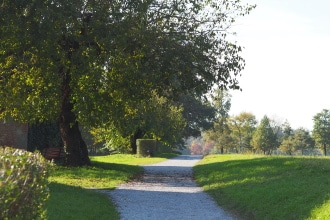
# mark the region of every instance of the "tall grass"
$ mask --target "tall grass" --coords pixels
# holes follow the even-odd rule
[[[176,156],[175,154],[163,154],[158,157],[148,158],[139,158],[132,155],[116,155],[91,157],[92,166],[88,167],[70,168],[58,166],[54,168],[49,179],[50,197],[47,203],[47,219],[54,220],[64,219],[67,220],[74,219],[85,220],[96,219],[100,220],[104,219],[111,220],[115,220],[119,219],[119,214],[116,210],[115,206],[106,195],[96,191],[95,189],[104,189],[109,190],[113,189],[119,184],[129,180],[140,174],[144,169],[138,165],[143,165],[162,161],[168,158]]]
[[[198,165],[194,167],[195,177],[197,181],[216,201],[221,206],[235,213],[243,219],[287,219],[330,219],[330,158],[284,157],[271,157],[247,155],[212,155],[203,159]]]

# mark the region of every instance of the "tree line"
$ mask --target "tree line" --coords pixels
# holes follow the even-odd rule
[[[330,110],[325,109],[315,115],[313,118],[314,123],[312,132],[302,127],[297,129],[293,129],[288,121],[282,123],[270,118],[266,114],[261,120],[259,124],[254,114],[246,112],[243,112],[237,115],[231,116],[229,114],[231,103],[231,97],[228,91],[219,90],[217,94],[213,99],[213,106],[217,108],[218,113],[211,129],[205,130],[200,139],[190,140],[188,144],[192,153],[197,154],[220,153],[228,152],[243,153],[249,152],[254,153],[262,153],[269,156],[275,152],[288,155],[299,154],[301,155],[316,154],[320,149],[325,156],[330,145]]]

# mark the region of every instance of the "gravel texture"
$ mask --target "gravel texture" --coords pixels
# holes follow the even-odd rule
[[[123,220],[198,220],[202,219],[207,220],[231,220],[235,219],[215,204],[215,202],[192,180],[192,166],[202,158],[201,156],[186,155],[182,155],[160,163],[144,166],[145,171],[143,176],[133,181],[121,185],[113,191],[105,191],[116,204]]]

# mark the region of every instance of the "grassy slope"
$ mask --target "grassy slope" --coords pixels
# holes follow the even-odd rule
[[[194,168],[196,180],[216,200],[219,205],[236,213],[246,219],[260,219],[264,220],[269,219],[330,219],[330,158],[304,158],[282,157],[269,157],[246,155],[212,155],[205,158]]]
[[[72,168],[58,167],[53,170],[49,179],[50,183],[50,197],[47,203],[47,219],[52,220],[62,219],[69,220],[78,219],[83,220],[96,219],[100,220],[105,219],[109,220],[114,219],[119,219],[119,214],[113,204],[106,195],[99,193],[91,189],[114,189],[117,185],[126,181],[141,173],[143,170],[139,165],[155,163],[159,162],[176,155],[172,154],[164,154],[159,157],[149,158],[138,158],[132,155],[118,155],[91,157],[92,163],[91,167]]]

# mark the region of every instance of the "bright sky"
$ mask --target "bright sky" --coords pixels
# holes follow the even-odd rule
[[[264,115],[282,121],[288,120],[293,129],[303,127],[312,130],[313,126],[313,116],[325,109],[330,109],[330,54],[330,0],[245,0],[244,1],[258,6],[249,15],[239,19],[233,29],[238,33],[235,38],[239,44],[245,48],[242,55],[246,61],[246,66],[239,81],[243,91],[232,91],[232,100],[231,115],[236,115],[244,111],[253,113],[259,121]]]

